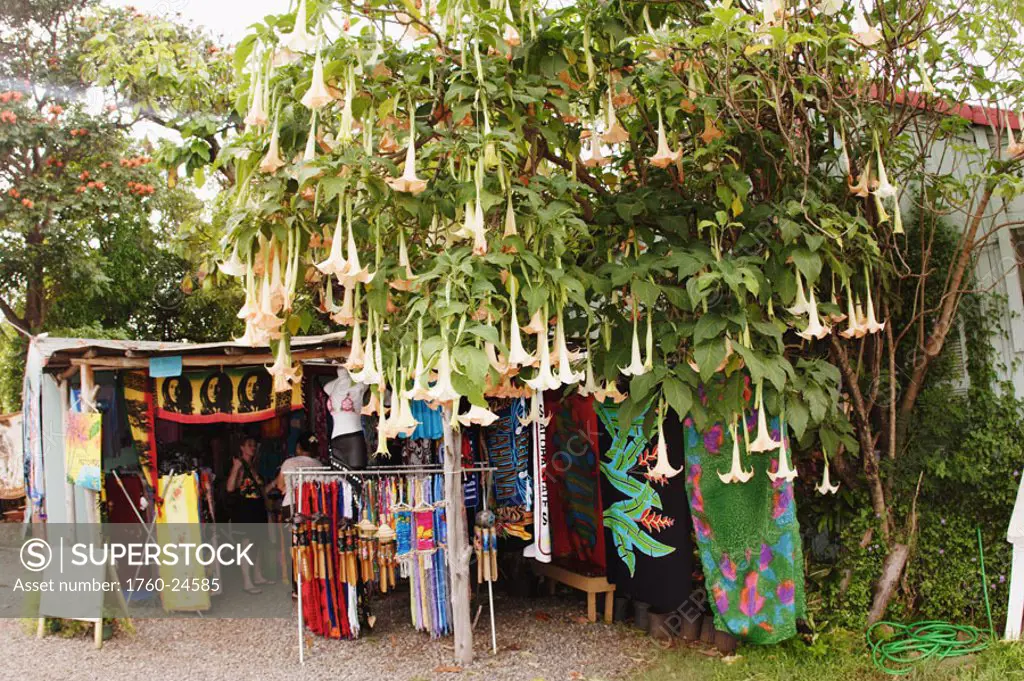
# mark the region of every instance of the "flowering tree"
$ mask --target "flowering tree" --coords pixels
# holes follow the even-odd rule
[[[804,446],[860,459],[864,483],[887,537],[902,527],[888,513],[900,501],[884,488],[875,449],[888,412],[864,401],[863,356],[885,356],[887,304],[884,291],[905,239],[898,197],[922,159],[910,154],[904,133],[912,123],[940,138],[953,130],[930,104],[981,79],[959,56],[932,86],[932,64],[957,50],[926,36],[952,31],[956,8],[937,1],[879,9],[869,20],[858,5],[830,1],[794,6],[772,0],[754,10],[741,3],[614,4],[586,1],[550,10],[528,2],[462,0],[420,3],[373,0],[359,5],[301,0],[293,12],[258,23],[236,52],[245,130],[220,153],[238,178],[222,271],[239,277],[247,293],[245,343],[276,343],[275,389],[284,389],[299,376],[287,349],[298,322],[290,310],[297,290],[311,290],[333,323],[351,329],[352,352],[346,364],[357,380],[373,385],[382,442],[414,427],[408,399],[428,399],[448,406],[456,423],[488,423],[485,396],[532,395],[532,418],[541,418],[538,390],[567,389],[621,403],[620,420],[644,413],[652,431],[671,407],[701,429],[718,421],[736,432],[753,408],[758,416],[747,450],[779,457],[772,476],[796,477],[784,445],[768,432],[767,419],[777,417]],[[895,96],[915,86],[926,93],[923,107],[904,107]],[[990,31],[991,16],[958,34],[965,44]],[[1013,192],[1013,167],[1001,164],[991,183]],[[727,479],[740,485],[750,477],[737,456]],[[386,388],[396,396],[386,416],[379,404]],[[649,474],[677,475],[663,460]],[[818,490],[836,491],[828,476]]]

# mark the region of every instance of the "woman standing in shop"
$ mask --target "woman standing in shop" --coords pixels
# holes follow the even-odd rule
[[[266,536],[259,537],[256,525],[266,525],[267,518],[266,488],[272,487],[276,483],[264,484],[257,472],[257,460],[258,442],[254,436],[248,435],[243,437],[240,447],[240,453],[233,460],[226,486],[228,494],[234,497],[233,502],[232,522],[241,524],[241,531],[246,542],[250,544],[257,538],[266,540]],[[251,594],[262,593],[258,585],[274,583],[264,578],[261,567],[261,555],[258,544],[252,555],[254,566],[242,561],[241,567],[244,591]]]

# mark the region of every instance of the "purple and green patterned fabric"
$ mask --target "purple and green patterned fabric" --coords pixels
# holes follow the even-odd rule
[[[778,451],[748,454],[741,448],[744,469],[754,468],[754,476],[746,483],[723,484],[717,473],[727,473],[731,463],[732,442],[728,429],[722,424],[714,424],[702,433],[696,430],[691,419],[684,420],[686,481],[692,519],[716,628],[754,644],[773,644],[797,634],[796,621],[805,617],[805,607],[802,550],[795,505],[793,484],[782,479],[773,482],[766,473],[778,470]],[[772,423],[773,439],[779,440],[778,422],[776,418]],[[752,440],[756,434],[756,420],[748,419]]]

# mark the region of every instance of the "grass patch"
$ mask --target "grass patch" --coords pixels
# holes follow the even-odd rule
[[[835,632],[821,635],[812,646],[796,639],[774,646],[741,646],[736,661],[727,664],[721,657],[710,657],[700,650],[681,645],[660,654],[650,666],[635,678],[645,681],[773,681],[779,679],[790,681],[873,681],[897,678],[934,681],[997,681],[1007,679],[1024,679],[1024,644],[997,643],[982,653],[922,665],[909,675],[893,678],[874,669],[861,633]]]

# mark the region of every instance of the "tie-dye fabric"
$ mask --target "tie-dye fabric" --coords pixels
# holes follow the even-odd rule
[[[803,558],[792,483],[782,479],[772,482],[766,473],[778,470],[778,451],[742,455],[744,468],[754,470],[754,476],[746,483],[724,484],[716,473],[730,470],[732,442],[727,428],[718,423],[699,434],[690,418],[684,421],[687,485],[693,523],[716,627],[750,643],[773,644],[797,634],[796,621],[805,617]],[[773,438],[779,440],[777,420],[773,424]]]

